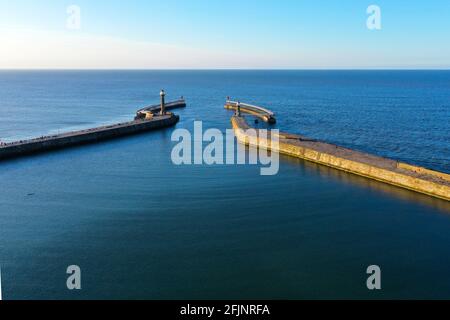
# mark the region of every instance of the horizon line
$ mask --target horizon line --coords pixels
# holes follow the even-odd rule
[[[424,68],[420,67],[418,68],[395,67],[377,68],[372,67],[362,68],[319,68],[321,67],[313,68],[0,68],[0,72],[3,71],[450,71],[450,66],[448,67],[430,67]]]

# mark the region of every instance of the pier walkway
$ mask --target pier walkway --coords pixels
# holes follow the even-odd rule
[[[0,161],[6,159],[52,150],[66,148],[72,146],[98,142],[104,140],[112,139],[120,137],[173,126],[179,121],[179,116],[169,112],[164,112],[164,114],[158,114],[161,110],[161,105],[156,105],[139,110],[134,121],[120,123],[88,129],[35,138],[7,143],[0,144]],[[182,107],[186,107],[186,102],[183,100],[165,104],[165,110]],[[150,117],[139,117],[140,110],[147,110],[152,113]]]
[[[186,102],[183,98],[179,100],[171,102],[165,104],[165,109],[167,110],[171,110],[181,108],[185,108],[186,106]],[[156,105],[152,105],[141,109],[136,112],[137,114],[138,115],[142,113],[148,112],[155,113],[155,114],[161,111],[161,106],[162,105],[158,104]]]
[[[271,137],[264,138],[259,136],[257,129],[247,131],[250,127],[244,117],[236,116],[232,117],[231,122],[237,138],[239,142],[244,144],[267,149],[282,154],[288,155],[372,179],[425,194],[445,200],[450,201],[450,175],[445,173],[435,171],[401,162],[356,151],[350,149],[288,133],[279,133],[279,143],[272,143]]]
[[[275,124],[276,122],[275,114],[271,111],[265,108],[257,106],[244,103],[239,103],[241,112],[245,113],[250,114],[259,118],[266,122],[271,124]],[[226,104],[225,105],[225,109],[237,111],[238,103],[237,101],[233,101],[227,100]]]

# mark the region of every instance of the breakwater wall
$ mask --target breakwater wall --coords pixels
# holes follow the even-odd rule
[[[251,128],[243,117],[233,116],[231,122],[236,136],[239,142],[244,144],[267,149],[272,151],[302,159],[386,183],[445,200],[450,201],[450,175],[443,173],[381,157],[371,155],[353,150],[291,134],[280,133],[278,137],[279,143],[273,143],[270,137],[266,138],[260,137],[257,129],[247,130]]]
[[[230,110],[237,111],[238,107],[239,104],[240,108],[239,108],[242,113],[246,113],[254,116],[259,118],[264,121],[270,124],[274,124],[276,123],[276,119],[275,114],[271,111],[265,108],[257,106],[244,103],[241,103],[234,101],[227,100],[225,104],[224,108]]]
[[[46,151],[65,148],[78,145],[93,143],[101,141],[140,133],[144,132],[172,126],[176,124],[179,120],[179,116],[172,114],[166,114],[168,115],[158,116],[150,120],[138,120],[84,130],[76,131],[50,136],[4,144],[0,146],[0,160],[32,154]]]
[[[176,101],[170,102],[165,104],[165,110],[171,110],[180,108],[184,108],[188,105],[186,105],[186,101],[183,99],[181,99]],[[161,104],[156,104],[158,105],[152,105],[141,109],[137,111],[137,116],[140,113],[144,112],[148,112],[157,113],[161,111]]]

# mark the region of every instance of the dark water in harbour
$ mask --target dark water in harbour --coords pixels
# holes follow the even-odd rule
[[[450,298],[450,208],[449,203],[295,159],[282,157],[279,175],[262,177],[257,166],[173,166],[170,157],[173,144],[170,140],[172,128],[133,137],[0,163],[0,261],[4,299],[51,298],[217,299],[238,298]],[[0,141],[8,141],[130,119],[138,108],[158,101],[159,90],[165,87],[170,101],[184,95],[188,101],[188,109],[175,111],[182,116],[178,128],[192,129],[194,120],[204,120],[204,126],[224,130],[230,127],[230,113],[222,108],[227,95],[246,102],[263,105],[277,113],[278,127],[284,131],[301,134],[360,150],[409,162],[450,173],[450,71],[101,71],[19,72],[0,72]],[[382,292],[369,292],[366,287],[366,268],[374,263],[382,268]],[[74,293],[66,289],[66,267],[74,263],[82,268],[82,290]]]

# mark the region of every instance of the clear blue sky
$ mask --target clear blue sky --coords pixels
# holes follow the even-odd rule
[[[450,68],[450,0],[419,1],[383,0],[222,0],[75,0],[71,1],[51,0],[0,0],[0,36],[8,50],[0,52],[0,68],[93,68],[97,66],[101,68]],[[379,5],[382,15],[382,30],[367,30],[367,7],[372,4]],[[67,30],[66,25],[67,15],[66,8],[73,4],[81,7],[81,30]]]

